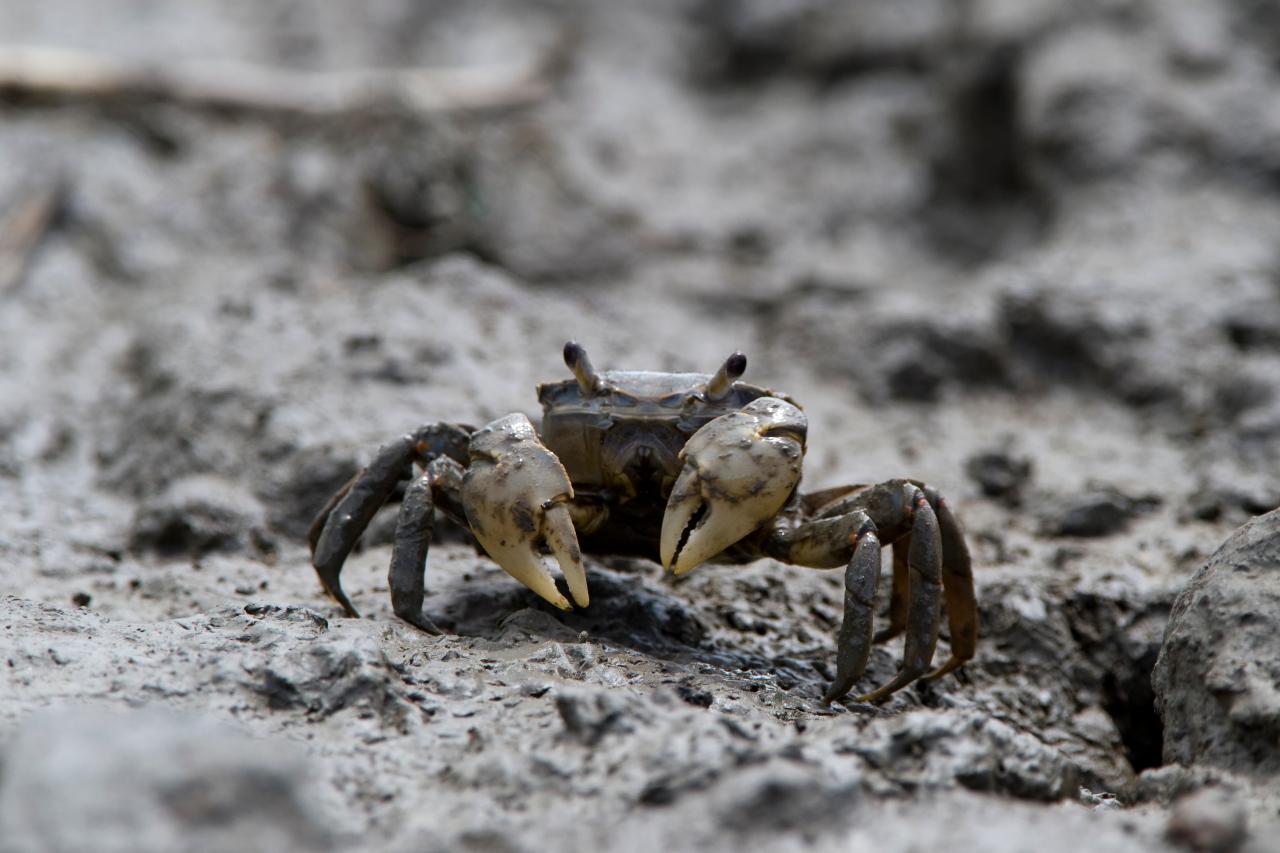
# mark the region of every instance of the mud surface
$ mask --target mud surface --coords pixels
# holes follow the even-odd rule
[[[183,3],[14,0],[0,6],[3,39],[182,69],[207,61],[343,74],[373,67],[523,69],[540,83],[513,104],[441,113],[376,104],[355,113],[211,105],[171,92],[40,92],[0,83],[0,838],[17,849],[77,849],[76,829],[150,827],[150,847],[417,850],[668,849],[1056,849],[1137,850],[1196,844],[1202,813],[1219,811],[1222,845],[1276,850],[1276,791],[1230,756],[1275,755],[1274,727],[1242,727],[1244,743],[1210,766],[1167,753],[1150,679],[1177,592],[1238,525],[1280,504],[1280,42],[1272,3],[1237,2],[677,2]],[[386,580],[394,507],[377,517],[342,578],[364,619],[350,620],[320,593],[303,541],[312,514],[382,442],[430,420],[480,424],[517,409],[536,415],[535,383],[568,377],[559,352],[572,337],[604,368],[711,371],[736,349],[750,356],[746,379],[788,392],[810,417],[805,489],[912,476],[939,486],[964,520],[973,552],[981,620],[979,655],[958,674],[874,706],[819,703],[833,673],[842,575],[775,564],[701,568],[676,584],[646,561],[589,557],[590,609],[563,615],[527,592],[443,523],[429,557],[427,614],[447,632],[431,637],[392,617]],[[114,800],[67,793],[65,801],[118,820],[77,823],[36,812],[51,794],[119,774]],[[902,652],[899,640],[876,649],[861,691],[889,680]],[[125,773],[147,749],[124,733],[154,725],[153,773]],[[47,743],[81,743],[85,772],[54,763]],[[1256,690],[1259,719],[1275,721],[1280,693]],[[1177,797],[1214,788],[1171,822]],[[82,722],[53,713],[88,705]]]

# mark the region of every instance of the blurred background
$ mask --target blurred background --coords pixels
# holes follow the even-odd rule
[[[1265,0],[7,1],[0,5],[0,576],[17,629],[1,744],[34,709],[91,701],[116,706],[146,695],[173,709],[212,705],[253,734],[343,745],[306,748],[322,782],[323,831],[306,822],[302,844],[409,844],[419,827],[440,849],[522,849],[519,836],[553,824],[525,786],[588,799],[570,847],[617,841],[598,827],[647,827],[640,840],[718,832],[716,820],[691,830],[707,803],[745,810],[771,778],[842,810],[846,792],[908,798],[892,826],[982,833],[1000,823],[967,801],[913,813],[912,791],[975,789],[1015,800],[1078,799],[1078,788],[1127,792],[1128,802],[1159,802],[1163,739],[1149,680],[1173,597],[1197,566],[1242,521],[1280,505],[1280,4]],[[559,353],[578,339],[599,367],[709,372],[742,349],[751,359],[746,378],[785,391],[804,405],[811,422],[807,489],[903,476],[928,479],[952,498],[966,520],[976,562],[985,643],[966,678],[905,692],[873,715],[821,711],[841,578],[764,563],[664,586],[657,569],[604,562],[588,568],[620,602],[609,618],[558,621],[448,531],[428,573],[428,610],[457,633],[426,642],[393,620],[384,572],[392,514],[374,525],[343,579],[370,618],[346,623],[319,593],[302,544],[313,513],[380,443],[428,420],[477,424],[517,409],[536,415],[535,384],[568,377]],[[541,715],[560,690],[526,691],[501,748],[563,764],[491,767],[485,689],[414,668],[497,657],[558,680],[525,646],[602,632],[608,642],[580,646],[636,678],[631,715],[720,742],[656,699],[678,678],[699,700],[677,704],[758,717],[766,765],[787,749],[825,756],[796,761],[740,795],[715,783],[744,760],[730,747],[700,753],[701,781],[689,783],[693,748],[656,758],[623,736],[601,741],[642,769],[613,781],[602,766],[565,757]],[[192,618],[210,637],[275,620],[251,662],[225,673],[220,644],[177,653],[167,631]],[[330,648],[303,628],[298,607],[363,638],[336,676],[330,662],[299,674],[271,662]],[[368,713],[435,702],[422,727],[374,734]],[[824,824],[789,801],[762,831],[796,840],[796,826]],[[85,642],[74,670],[47,654],[51,636]],[[131,654],[153,661],[176,694],[120,663]],[[916,743],[918,761],[905,770],[876,746]],[[320,684],[377,685],[371,696],[335,700]],[[901,647],[878,651],[868,683],[891,675]],[[478,721],[440,725],[461,703],[481,704]],[[1010,838],[1031,831],[1020,803],[1008,814]],[[153,818],[194,844],[180,814]],[[503,620],[513,612],[540,614],[513,635]],[[632,625],[617,612],[681,614]]]

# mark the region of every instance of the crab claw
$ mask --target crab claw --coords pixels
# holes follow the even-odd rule
[[[523,414],[512,414],[494,421],[472,434],[469,446],[470,463],[462,483],[462,503],[472,531],[488,555],[510,575],[550,603],[565,611],[573,608],[560,592],[542,560],[539,545],[543,541],[558,561],[574,601],[583,608],[589,604],[586,576],[568,505],[574,494],[570,480],[558,458],[542,444],[528,419]]]
[[[665,512],[660,539],[660,555],[664,568],[679,576],[720,553],[779,512],[800,480],[807,420],[795,405],[777,398],[762,397],[735,412],[718,417],[701,427],[686,443],[680,454],[684,467],[672,489]]]

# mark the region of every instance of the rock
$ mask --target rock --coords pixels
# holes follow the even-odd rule
[[[1178,800],[1166,829],[1166,838],[1173,844],[1198,853],[1234,853],[1242,847],[1248,836],[1246,811],[1238,796],[1218,788],[1207,788]]]
[[[5,753],[3,782],[0,786],[0,837],[10,853],[74,851],[211,851],[227,850],[258,851],[329,850],[335,841],[311,791],[312,775],[304,759],[287,744],[250,738],[201,718],[148,710],[125,713],[83,709],[48,712],[32,718],[19,730]]]
[[[1245,774],[1273,775],[1280,771],[1280,627],[1280,510],[1250,521],[1234,533],[1202,567],[1177,598],[1153,676],[1158,710],[1164,722],[1164,757],[1167,762],[1211,765]]]

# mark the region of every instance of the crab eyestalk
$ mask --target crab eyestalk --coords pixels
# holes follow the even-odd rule
[[[542,444],[528,419],[523,414],[512,414],[494,421],[472,435],[469,447],[471,462],[462,484],[462,501],[471,530],[490,557],[517,580],[550,603],[563,610],[573,609],[542,562],[540,545],[544,543],[558,561],[574,601],[581,608],[589,605],[586,575],[568,504],[574,496],[570,479],[557,457]]]
[[[744,374],[747,364],[746,355],[740,352],[734,352],[724,363],[717,372],[707,384],[705,390],[705,395],[708,400],[715,401],[721,400],[729,393],[734,381]]]
[[[600,386],[600,379],[593,366],[584,348],[575,341],[570,341],[565,344],[563,354],[566,365],[573,373],[583,394],[590,396],[596,393]]]
[[[732,413],[717,418],[704,425],[688,440],[680,454],[685,466],[673,486],[664,516],[660,540],[660,555],[664,568],[678,575],[687,572],[742,539],[780,511],[800,481],[807,422],[800,409],[781,399],[763,397]]]

